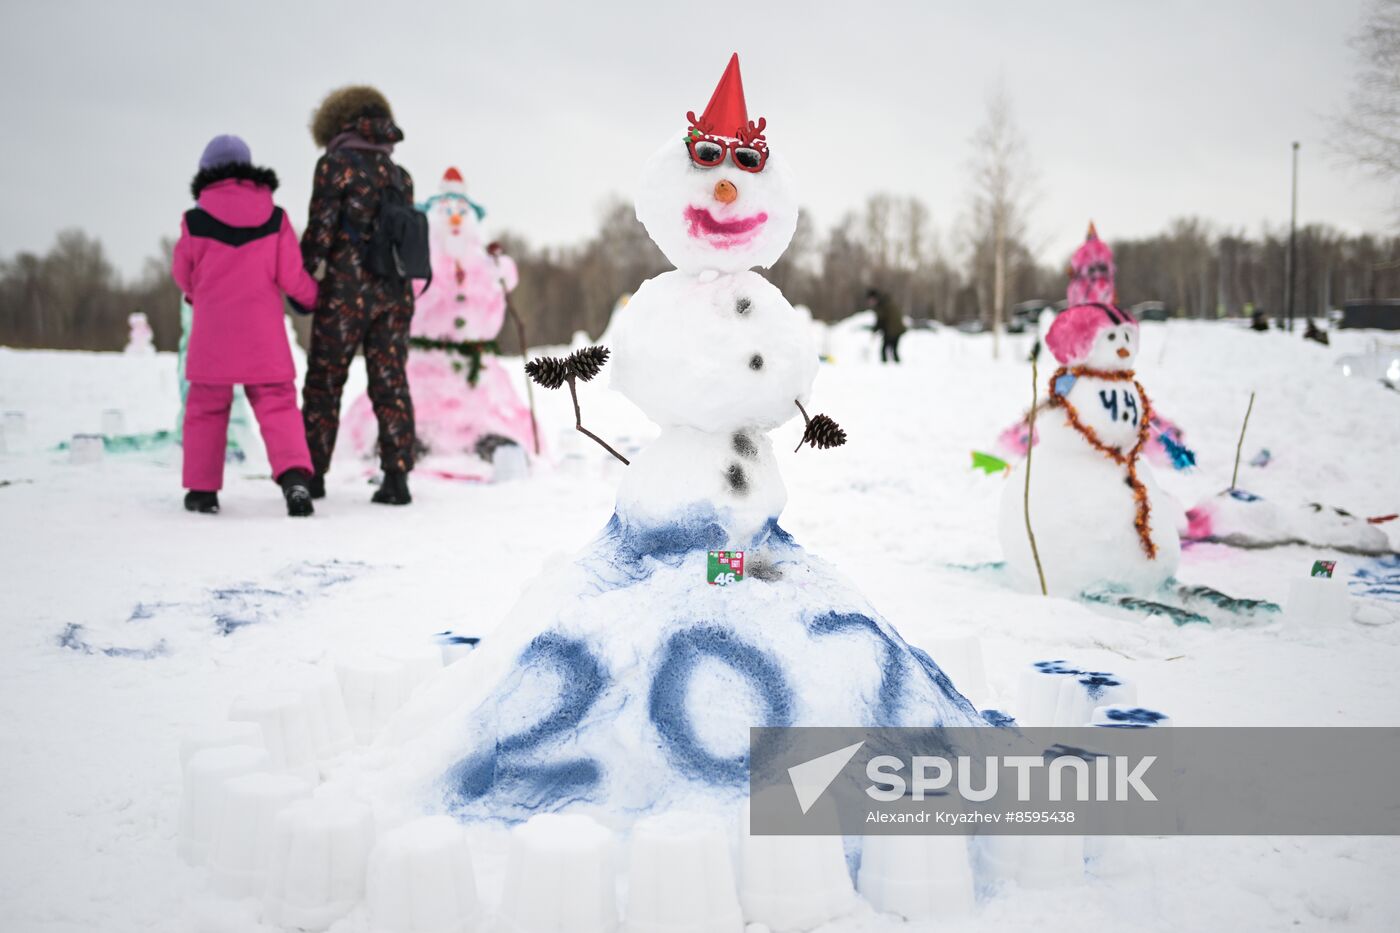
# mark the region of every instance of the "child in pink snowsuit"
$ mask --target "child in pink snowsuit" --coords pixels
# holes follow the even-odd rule
[[[173,252],[173,278],[194,309],[185,370],[190,383],[183,430],[183,479],[186,510],[215,514],[219,509],[217,493],[222,486],[225,446],[234,385],[242,384],[256,417],[276,480],[282,487],[290,516],[313,514],[309,485],[312,466],[301,415],[296,404],[295,371],[286,333],[282,296],[285,292],[298,310],[315,308],[318,286],[304,269],[297,235],[283,210],[273,204],[272,195],[278,184],[274,171],[252,165],[249,147],[236,136],[217,136],[206,146],[191,188],[199,206],[185,213],[180,238]]]

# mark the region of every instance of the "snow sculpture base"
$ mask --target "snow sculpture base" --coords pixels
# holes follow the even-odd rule
[[[628,870],[628,896],[625,930],[629,933],[660,931],[667,933],[741,933],[744,926],[737,895],[726,827],[717,821],[678,812],[641,820],[633,827]]]
[[[728,814],[746,793],[749,727],[756,725],[974,726],[986,723],[926,653],[910,646],[832,568],[807,553],[772,521],[745,555],[759,575],[728,586],[706,584],[707,550],[725,546],[726,535],[714,515],[696,511],[684,523],[643,527],[615,518],[585,553],[532,581],[511,616],[479,649],[415,695],[381,740],[387,769],[362,776],[367,794],[391,807],[414,799],[468,820],[522,820],[542,811],[583,810],[617,826],[653,812],[711,806]]]
[[[323,796],[294,803],[280,812],[275,820],[269,877],[264,896],[264,922],[309,930],[323,930],[354,908],[364,896],[367,857],[374,837],[374,821],[369,808],[352,800]]]
[[[930,922],[969,913],[975,905],[974,886],[969,857],[968,837],[939,835],[917,836],[882,835],[863,837],[858,878],[858,890],[878,910],[899,915],[907,920]]]
[[[516,829],[512,835],[500,920],[501,929],[507,933],[610,933],[617,928],[617,919],[614,839],[609,831],[586,816],[543,814]]]
[[[749,806],[746,802],[740,811],[739,828],[740,854],[740,897],[745,920],[761,924],[776,932],[806,930],[820,926],[853,910],[857,903],[843,848],[842,836],[797,836],[751,835],[748,831],[750,817]]]
[[[372,929],[381,933],[469,933],[479,927],[480,915],[473,864],[464,827],[444,815],[421,818],[384,834],[371,853],[368,869],[367,897]]]
[[[224,785],[228,779],[261,771],[269,766],[269,753],[262,748],[249,745],[231,745],[203,749],[191,755],[185,765],[179,829],[179,853],[188,863],[197,865],[204,863],[223,805]]]
[[[1317,576],[1294,579],[1290,583],[1286,607],[1287,620],[1301,627],[1338,626],[1351,622],[1352,610],[1352,601],[1345,581],[1339,578]]]
[[[274,821],[278,813],[294,801],[310,796],[312,783],[296,775],[259,772],[228,779],[223,784],[221,811],[218,815],[208,861],[213,887],[227,896],[237,898],[262,895],[266,883],[271,854]]]

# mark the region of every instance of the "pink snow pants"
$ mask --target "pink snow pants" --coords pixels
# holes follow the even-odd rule
[[[188,391],[183,432],[183,484],[186,489],[213,492],[222,488],[228,425],[233,397],[233,385],[191,382]],[[287,382],[245,385],[245,392],[257,420],[275,478],[292,469],[301,469],[311,474],[312,466],[301,414],[297,406],[295,382]]]

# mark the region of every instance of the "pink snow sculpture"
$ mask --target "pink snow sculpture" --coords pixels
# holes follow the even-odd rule
[[[496,446],[508,441],[535,453],[530,411],[516,390],[509,371],[500,363],[495,345],[506,315],[506,295],[518,282],[517,266],[495,243],[484,243],[480,222],[486,212],[467,196],[460,171],[450,167],[444,175],[439,191],[422,206],[429,216],[433,279],[426,291],[416,300],[407,370],[420,450],[429,455],[477,454],[489,460]],[[373,456],[378,430],[367,396],[359,398],[345,417],[345,430],[359,456]]]

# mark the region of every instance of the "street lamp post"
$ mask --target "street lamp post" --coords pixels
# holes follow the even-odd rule
[[[1300,145],[1296,140],[1292,145],[1293,162],[1292,167],[1292,195],[1289,244],[1286,266],[1286,309],[1287,331],[1293,332],[1296,284],[1296,229],[1298,174],[1298,157]]]

